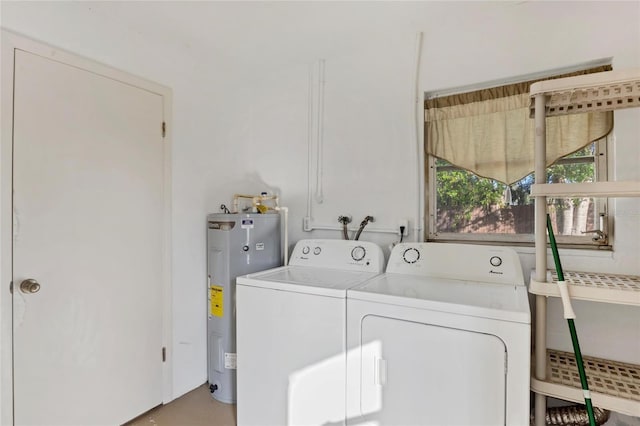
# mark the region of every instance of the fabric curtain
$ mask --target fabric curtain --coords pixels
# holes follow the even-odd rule
[[[529,87],[535,80],[493,88],[432,99],[425,101],[425,127],[426,153],[445,160],[456,166],[470,171],[480,176],[511,184],[519,180],[534,170],[534,121],[529,115]],[[613,112],[594,112],[547,118],[547,165],[607,135],[613,127]],[[555,77],[556,78],[611,70],[610,65]]]

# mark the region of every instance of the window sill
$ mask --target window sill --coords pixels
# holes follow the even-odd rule
[[[535,246],[531,235],[523,236],[523,241],[518,241],[508,237],[503,239],[499,237],[484,235],[484,238],[470,239],[468,234],[455,234],[443,235],[441,234],[435,238],[429,238],[426,242],[451,243],[489,245],[513,247],[518,253],[525,254],[535,254]],[[570,244],[559,242],[558,246],[560,250],[570,256],[582,256],[602,258],[612,258],[613,254],[613,248],[611,245],[580,244],[575,243]]]
[[[564,248],[560,245],[559,249],[562,253],[562,256],[573,257],[607,259],[613,259],[613,251],[611,246],[598,246],[574,248],[575,247],[568,248]],[[535,247],[516,246],[514,249],[519,254],[528,254],[535,255]],[[549,254],[551,249],[547,248]]]

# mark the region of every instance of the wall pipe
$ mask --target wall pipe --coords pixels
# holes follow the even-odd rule
[[[318,63],[318,99],[317,122],[316,133],[317,131],[317,156],[316,160],[317,164],[316,171],[316,194],[315,198],[317,203],[321,204],[324,200],[323,189],[323,134],[324,112],[324,108],[325,62],[322,58]]]
[[[417,195],[416,199],[418,204],[414,227],[415,233],[414,238],[416,242],[424,241],[424,169],[424,147],[420,139],[421,129],[424,125],[424,109],[422,103],[422,97],[420,91],[420,68],[422,52],[423,38],[423,32],[418,32],[416,36],[415,49],[415,65],[414,69],[415,73],[412,91],[414,99],[415,142],[417,154]]]
[[[364,232],[375,233],[394,234],[399,235],[399,229],[383,228],[371,228],[369,227],[362,231]],[[318,225],[309,223],[310,230],[321,230],[342,231],[343,230],[342,226],[328,225]],[[352,232],[356,231],[360,228],[356,227],[350,227],[347,231]]]
[[[303,225],[303,229],[307,232],[307,223],[311,221],[312,198],[312,187],[311,176],[312,164],[313,132],[313,66],[309,65],[308,86],[308,132],[307,136],[308,140],[308,158],[307,181],[307,213]]]

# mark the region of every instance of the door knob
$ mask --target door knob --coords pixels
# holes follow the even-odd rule
[[[40,285],[36,280],[32,279],[27,279],[23,281],[22,281],[20,285],[20,289],[23,293],[28,294],[37,293],[40,289]]]

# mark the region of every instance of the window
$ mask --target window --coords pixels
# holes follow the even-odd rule
[[[534,202],[529,190],[534,182],[533,172],[519,178],[533,169],[533,120],[528,117],[528,89],[531,83],[544,78],[527,82],[459,94],[442,98],[435,97],[425,102],[426,197],[428,239],[533,244]],[[571,122],[548,122],[547,151],[553,143],[551,159],[548,153],[547,182],[583,182],[607,180],[607,140],[613,124],[611,112],[595,116],[579,114],[570,117]],[[547,202],[559,243],[579,247],[609,248],[607,206],[607,199],[579,198],[554,199],[548,198]],[[600,67],[578,72],[583,73],[604,71]],[[574,133],[569,133],[568,129],[579,129]],[[549,138],[549,127],[554,137]]]
[[[510,185],[491,179],[481,177],[471,172],[452,165],[446,161],[430,156],[428,167],[431,177],[428,181],[433,183],[429,199],[429,240],[466,240],[533,243],[534,217],[534,201],[529,192],[534,180],[532,173]],[[607,199],[582,198],[556,199],[549,198],[547,202],[559,243],[592,246],[606,246],[609,239],[593,231],[597,229],[607,234]],[[606,180],[606,137],[574,153],[562,158],[547,169],[547,182],[584,182]]]

